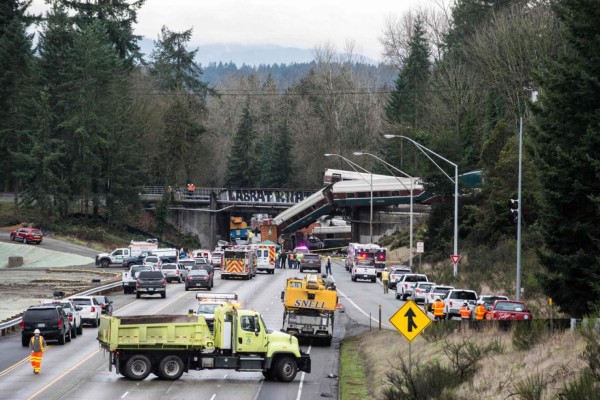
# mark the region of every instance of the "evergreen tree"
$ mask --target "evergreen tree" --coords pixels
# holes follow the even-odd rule
[[[227,167],[224,186],[231,187],[252,187],[255,182],[256,177],[252,175],[254,156],[248,149],[250,144],[253,140],[254,136],[254,120],[250,110],[249,100],[247,99],[237,131],[233,139],[233,143],[230,148],[230,152],[227,161]]]
[[[192,29],[180,33],[171,31],[164,26],[161,31],[161,38],[155,43],[150,70],[151,75],[162,92],[174,95],[168,103],[163,116],[164,127],[159,136],[161,144],[158,169],[160,172],[161,184],[174,181],[194,182],[194,171],[202,165],[197,162],[197,157],[202,151],[200,139],[205,130],[204,123],[206,116],[206,97],[211,91],[205,82],[200,81],[201,69],[194,61],[197,50],[189,51],[185,48],[191,38]]]
[[[289,122],[289,117],[285,117],[287,118],[279,124],[277,131],[277,138],[274,158],[274,162],[271,164],[272,172],[276,177],[274,187],[291,187],[293,174],[292,157],[292,142],[288,126]]]
[[[133,35],[134,25],[137,21],[137,12],[144,4],[146,0],[136,0],[132,1],[122,0],[89,0],[85,1],[75,0],[60,0],[60,2],[69,8],[75,10],[74,19],[78,26],[84,27],[94,21],[98,21],[102,22],[109,41],[113,45],[118,57],[126,61],[128,66],[132,67],[135,60],[141,60],[142,57],[138,43],[142,36]]]
[[[4,185],[4,190],[14,190],[18,191],[18,187],[11,188],[11,173],[15,166],[11,152],[20,151],[22,144],[17,133],[26,127],[23,116],[25,104],[29,100],[28,91],[33,81],[33,75],[32,70],[34,62],[31,50],[31,35],[25,33],[30,21],[25,14],[32,1],[6,0],[0,0],[0,154],[4,154],[0,159],[0,185]]]
[[[389,123],[401,129],[408,127],[417,130],[423,118],[426,109],[424,105],[430,73],[429,46],[421,19],[417,17],[409,46],[409,53],[405,64],[401,70],[396,81],[395,90],[391,93],[389,101],[385,109],[386,118]],[[397,146],[387,148],[386,161],[403,168],[403,160],[405,153],[401,148],[402,142],[398,142]],[[406,154],[412,154],[415,150],[411,147]]]
[[[583,0],[562,0],[555,5],[556,12],[563,25],[569,48],[557,59],[549,62],[540,77],[541,88],[539,102],[534,105],[535,124],[532,135],[536,157],[542,172],[540,176],[542,186],[543,206],[540,211],[540,220],[544,242],[543,248],[539,250],[540,260],[547,270],[541,277],[541,282],[548,296],[552,297],[560,308],[574,317],[581,317],[597,308],[600,286],[597,279],[600,275],[600,223],[600,187],[598,183],[600,176],[600,63],[600,3]]]

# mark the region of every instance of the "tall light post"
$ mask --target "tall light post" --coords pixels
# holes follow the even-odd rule
[[[414,140],[404,135],[387,134],[383,136],[388,139],[395,138],[400,138],[408,140],[412,143],[433,162],[440,171],[453,182],[455,186],[454,201],[454,244],[453,249],[454,255],[458,255],[458,166],[454,163]],[[430,154],[439,158],[453,166],[455,170],[454,180],[431,158]],[[456,277],[458,273],[457,264],[454,264],[453,276]]]
[[[369,223],[370,231],[370,243],[374,242],[373,241],[373,184],[373,174],[364,168],[348,159],[338,154],[332,153],[325,153],[324,155],[325,157],[336,156],[341,158],[345,161],[352,167],[355,172],[358,172],[355,166],[366,172],[370,174],[370,185],[371,190],[370,203],[370,219]],[[362,178],[365,182],[369,183],[366,179]]]
[[[410,245],[409,254],[409,265],[412,269],[413,255],[413,202],[413,190],[414,178],[403,171],[395,167],[389,163],[377,156],[373,154],[365,152],[355,152],[352,154],[359,156],[363,155],[367,155],[372,157],[383,163],[387,166],[397,171],[403,175],[411,179],[410,190],[410,216],[409,239],[409,247]],[[398,182],[407,189],[406,185],[398,179]]]

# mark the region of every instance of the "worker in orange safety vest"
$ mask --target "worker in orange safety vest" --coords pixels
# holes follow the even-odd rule
[[[46,343],[44,337],[40,333],[40,329],[35,329],[34,334],[30,341],[29,346],[31,350],[30,361],[33,368],[34,374],[39,374],[41,367],[42,355],[46,348]]]
[[[482,301],[479,301],[477,306],[475,309],[475,320],[477,320],[479,321],[484,319],[486,312],[486,310]]]
[[[461,320],[466,321],[471,319],[471,311],[469,307],[467,302],[464,302],[462,307],[461,307],[459,311],[461,319]]]
[[[441,300],[439,296],[436,296],[434,303],[432,304],[432,308],[435,319],[435,320],[439,321],[444,319],[445,312],[444,314],[445,303]]]

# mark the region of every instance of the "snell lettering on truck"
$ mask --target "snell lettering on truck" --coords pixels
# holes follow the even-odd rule
[[[318,309],[324,309],[325,307],[325,303],[323,300],[322,302],[311,300],[296,300],[295,303],[295,307],[311,308]]]

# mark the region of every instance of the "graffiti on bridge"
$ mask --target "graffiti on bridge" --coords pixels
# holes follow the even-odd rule
[[[230,201],[241,202],[264,203],[290,204],[302,201],[310,196],[315,192],[311,191],[297,191],[254,189],[227,189],[227,200]]]

